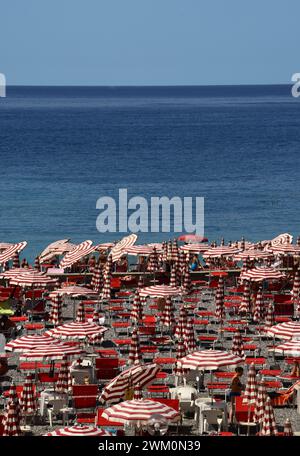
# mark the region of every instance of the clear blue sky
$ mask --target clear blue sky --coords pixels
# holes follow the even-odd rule
[[[292,74],[300,71],[299,35],[300,7],[299,0],[129,0],[8,0],[1,3],[0,54],[0,71],[6,75],[8,84],[148,85],[206,84],[289,83]]]

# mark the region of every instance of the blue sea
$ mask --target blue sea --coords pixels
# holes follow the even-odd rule
[[[280,233],[289,232],[295,236],[300,234],[299,218],[300,200],[300,99],[292,98],[290,86],[210,86],[206,87],[7,87],[7,98],[0,98],[0,158],[1,168],[0,191],[0,242],[29,241],[24,254],[30,260],[50,242],[63,238],[70,238],[74,243],[89,239],[99,243],[121,238],[123,233],[98,233],[96,226],[97,215],[96,202],[100,196],[116,196],[119,188],[127,188],[129,196],[139,195],[149,199],[153,196],[205,197],[205,235],[211,240],[219,241],[223,235],[226,241],[239,239],[243,236],[249,240],[270,239]],[[138,243],[153,242],[174,237],[173,233],[140,233]]]

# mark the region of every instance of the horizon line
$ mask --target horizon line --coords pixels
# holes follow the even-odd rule
[[[129,84],[111,85],[105,84],[101,85],[93,84],[7,84],[6,86],[7,88],[22,87],[85,87],[118,88],[135,88],[139,87],[141,88],[164,87],[169,87],[173,88],[184,87],[244,87],[271,86],[289,86],[294,84],[291,82],[289,83],[264,83],[250,84],[246,83],[234,84],[169,84],[171,85],[165,84]]]

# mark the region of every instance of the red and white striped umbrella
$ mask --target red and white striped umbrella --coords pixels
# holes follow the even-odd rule
[[[142,390],[139,384],[137,384],[134,389],[134,393],[133,398],[135,400],[139,400],[143,398],[142,391]]]
[[[221,275],[221,277],[219,277],[218,285],[215,297],[215,314],[217,318],[222,322],[225,318],[224,298],[224,279]]]
[[[57,343],[58,344],[52,344],[47,347],[43,348],[37,348],[27,352],[23,353],[20,357],[20,361],[29,361],[52,360],[57,360],[62,359],[66,356],[71,356],[82,355],[86,353],[83,349],[65,344],[61,344]]]
[[[176,266],[174,263],[173,266],[171,269],[170,281],[169,285],[172,287],[176,287],[177,285],[177,281]]]
[[[37,409],[37,396],[34,388],[33,383],[32,375],[27,375],[22,392],[20,398],[20,402],[21,410],[23,415],[31,415],[35,413]]]
[[[131,338],[131,342],[129,350],[128,360],[128,364],[140,364],[142,361],[142,354],[140,348],[139,333],[137,328],[134,328],[132,332]]]
[[[272,240],[271,239],[271,244],[272,246],[286,244],[291,244],[293,240],[293,236],[288,233],[284,233],[279,235]]]
[[[76,297],[81,296],[92,296],[97,295],[97,292],[89,288],[75,285],[76,286],[68,286],[55,290],[50,293],[49,294],[50,299],[51,298],[57,295],[59,295],[63,296],[65,296],[63,295]]]
[[[244,346],[242,336],[240,331],[239,331],[234,335],[233,339],[231,352],[235,355],[240,357],[243,358],[244,356]]]
[[[92,240],[86,240],[78,245],[72,250],[66,254],[60,263],[60,268],[64,268],[63,269],[67,268],[71,266],[86,256],[93,252],[95,248],[92,244]]]
[[[58,326],[62,321],[62,299],[60,295],[56,295],[52,297],[51,298],[51,303],[52,301],[50,315],[49,319],[51,323],[55,326]]]
[[[59,370],[58,377],[55,390],[60,393],[66,393],[66,394],[72,391],[72,381],[70,369],[70,364],[68,361],[67,357],[64,357],[62,361],[61,366]]]
[[[0,254],[0,265],[5,263],[10,260],[13,259],[15,253],[19,254],[26,246],[27,244],[26,240],[21,242],[17,243],[10,246],[6,249]]]
[[[9,351],[24,352],[38,348],[46,348],[50,345],[58,343],[56,339],[52,337],[45,335],[40,335],[35,334],[31,335],[26,335],[16,339],[12,340],[6,344],[5,349]]]
[[[183,369],[189,369],[212,370],[216,370],[223,367],[235,367],[239,364],[244,362],[244,360],[238,356],[228,352],[219,350],[201,350],[190,354],[179,360],[181,364]]]
[[[178,244],[176,239],[174,239],[172,246],[172,261],[176,262],[177,260],[178,262],[179,257],[179,253]]]
[[[137,289],[135,293],[130,319],[136,322],[137,322],[143,318],[143,307],[140,296],[139,297],[139,292]]]
[[[113,243],[102,243],[100,244],[99,244],[95,246],[94,245],[94,249],[95,251],[104,252],[107,250],[112,248],[115,244]]]
[[[111,404],[116,403],[125,398],[126,391],[130,388],[134,388],[137,384],[141,388],[142,388],[148,385],[155,379],[157,374],[161,369],[159,365],[155,363],[151,363],[142,365],[141,364],[133,366],[123,371],[117,376],[108,383],[104,388],[101,394],[100,399],[101,403]]]
[[[271,350],[278,353],[284,353],[284,355],[287,355],[293,357],[299,357],[300,355],[300,340],[293,340],[292,338],[292,340],[281,344],[277,346],[273,349],[269,349]]]
[[[286,322],[278,324],[267,329],[267,334],[271,336],[274,336],[281,339],[286,339],[299,338],[300,336],[300,322],[296,321],[288,321],[290,322]]]
[[[150,255],[153,251],[153,247],[149,245],[134,245],[130,247],[129,246],[126,250],[126,253],[129,255],[137,256],[138,255],[146,256]]]
[[[101,416],[109,421],[125,423],[128,421],[148,421],[153,414],[157,415],[158,414],[162,416],[169,421],[173,422],[179,420],[180,416],[179,412],[168,406],[159,402],[154,401],[146,399],[142,399],[138,400],[131,400],[122,402],[118,404],[112,406],[104,410]]]
[[[147,296],[154,297],[161,297],[174,296],[182,294],[182,290],[180,288],[167,286],[168,285],[153,285],[155,286],[151,286],[140,289],[139,293],[141,297],[149,297]]]
[[[174,308],[173,304],[170,298],[169,297],[166,299],[166,303],[163,311],[161,317],[160,321],[161,325],[171,328],[175,325],[175,321]]]
[[[264,411],[264,413],[262,423],[262,428],[260,434],[260,435],[265,436],[277,435],[277,430],[275,418],[274,411],[272,406],[270,397],[267,397],[265,404]]]
[[[76,322],[84,323],[85,321],[85,312],[83,302],[80,302],[77,309]]]
[[[171,261],[172,259],[172,246],[173,248],[172,242],[170,239],[167,244],[167,261]]]
[[[23,287],[44,287],[53,286],[51,287],[57,286],[58,283],[57,280],[48,276],[44,273],[42,273],[32,270],[31,272],[27,271],[19,274],[15,276],[10,279],[10,285],[15,285]]]
[[[157,272],[159,269],[159,264],[158,255],[156,249],[154,248],[152,253],[150,254],[148,262],[147,269],[150,272]]]
[[[82,341],[87,341],[91,342],[96,340],[101,339],[104,333],[108,328],[101,326],[93,323],[85,322],[84,323],[75,321],[75,322],[68,323],[49,330],[45,332],[45,334],[58,339],[62,339]]]
[[[110,254],[104,269],[103,284],[102,292],[101,296],[102,300],[109,301],[111,298],[111,280],[112,274],[111,276],[112,262],[112,258]]]
[[[292,244],[285,244],[279,245],[281,244],[273,246],[272,246],[268,249],[270,250],[275,254],[292,255],[296,256],[300,255],[300,246],[299,246]]]
[[[248,280],[258,282],[265,280],[280,280],[284,278],[286,276],[282,272],[274,268],[268,267],[262,266],[264,267],[256,267],[245,272],[240,275],[240,280]]]
[[[209,248],[208,244],[187,244],[180,247],[180,250],[184,252],[194,253],[197,254],[206,252],[210,247]]]
[[[246,315],[250,314],[251,310],[251,306],[250,289],[250,285],[248,281],[245,281],[244,284],[244,289],[242,301],[239,307],[238,312],[241,314],[246,314]]]
[[[92,323],[99,325],[100,325],[99,318],[100,320],[100,315],[98,310],[97,309],[96,307],[93,313]]]
[[[179,241],[187,242],[192,243],[208,242],[208,240],[207,238],[200,235],[194,234],[182,234],[176,239]]]
[[[194,320],[190,318],[187,322],[186,329],[184,336],[184,340],[187,352],[190,353],[196,351],[197,347],[195,336],[193,321]]]
[[[167,242],[164,241],[162,244],[162,252],[161,257],[162,261],[166,262],[168,259],[168,246]]]
[[[58,437],[56,436],[70,437],[74,437],[78,436],[83,437],[107,437],[112,436],[112,434],[105,430],[93,426],[83,425],[74,425],[76,426],[71,426],[58,429],[55,430],[46,434],[43,435],[46,436],[51,436]]]
[[[10,269],[0,274],[0,278],[3,279],[8,280],[19,275],[20,273],[24,273],[24,268],[17,268],[13,269]]]
[[[175,331],[174,336],[177,338],[182,338],[185,336],[187,325],[187,311],[183,304],[180,309],[179,317],[177,325]]]
[[[265,318],[265,326],[267,327],[271,327],[273,326],[275,322],[275,318],[274,313],[275,311],[273,303],[270,303],[267,308],[267,310]]]
[[[112,261],[114,262],[118,260],[125,254],[126,254],[127,249],[133,245],[134,245],[137,239],[137,235],[136,234],[132,234],[130,235],[125,237],[120,241],[111,249],[110,254],[112,257]]]
[[[298,269],[295,274],[293,285],[292,295],[293,297],[293,301],[295,301],[299,298],[300,294],[300,274]]]
[[[191,281],[190,270],[188,265],[187,264],[185,270],[183,273],[183,279],[182,288],[184,293],[186,294],[190,293],[192,286]]]
[[[182,251],[180,251],[179,254],[179,265],[181,273],[183,273],[185,270],[187,263],[187,258],[186,254]]]
[[[103,279],[102,270],[100,265],[96,265],[94,270],[91,282],[91,287],[98,293],[100,293],[102,289],[103,285]]]
[[[259,249],[250,249],[239,253],[233,257],[233,259],[238,261],[240,260],[244,260],[248,258],[250,259],[248,260],[263,260],[270,259],[274,256],[272,252],[267,251],[263,251]]]
[[[2,422],[3,430],[3,436],[20,436],[21,434],[20,424],[21,418],[21,409],[15,385],[13,382],[10,387],[9,396],[6,408]]]
[[[239,249],[234,248],[236,247],[222,246],[218,246],[220,247],[214,247],[209,249],[204,253],[203,254],[203,258],[208,258],[227,257],[231,257],[239,253]]]
[[[258,322],[262,321],[264,317],[264,312],[263,299],[262,288],[260,287],[257,293],[255,304],[253,312],[253,321],[257,323]]]
[[[248,373],[246,387],[243,396],[243,402],[249,404],[253,404],[256,402],[257,394],[257,389],[256,372],[254,363],[252,363],[249,368]]]
[[[177,343],[176,358],[179,359],[183,358],[187,353],[185,344],[183,338],[178,338]]]
[[[259,382],[258,385],[257,393],[253,417],[253,421],[257,423],[262,423],[264,415],[265,406],[267,397],[266,387],[264,382]]]

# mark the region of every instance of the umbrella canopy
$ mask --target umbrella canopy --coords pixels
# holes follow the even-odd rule
[[[157,252],[155,248],[154,248],[152,253],[150,254],[148,263],[147,268],[148,271],[150,272],[154,272],[158,271],[159,267],[159,261]]]
[[[251,306],[250,289],[250,285],[248,281],[245,281],[244,284],[244,289],[242,301],[237,312],[245,314],[249,314],[251,310]]]
[[[149,384],[155,379],[157,374],[161,368],[158,364],[154,363],[149,363],[151,364],[137,365],[133,366],[123,371],[105,386],[100,397],[100,401],[103,403],[110,404],[116,403],[125,398],[125,394],[128,389],[133,388],[138,384],[141,389]]]
[[[282,353],[282,352],[286,355],[293,357],[300,357],[300,340],[293,340],[286,342],[279,345],[274,348],[270,349],[270,351],[274,351],[278,353]]]
[[[206,252],[210,247],[209,248],[208,244],[187,244],[180,247],[180,249],[181,251],[191,253],[197,254]]]
[[[176,358],[179,359],[180,359],[187,355],[186,346],[184,342],[183,338],[178,338],[177,343],[177,347]]]
[[[243,280],[248,280],[256,282],[260,282],[266,280],[280,280],[284,278],[285,274],[274,268],[262,266],[260,267],[256,267],[245,272],[240,275],[240,279]]]
[[[131,310],[131,314],[130,319],[136,322],[137,322],[143,318],[143,307],[141,301],[140,295],[138,290],[136,290],[134,298],[133,305]]]
[[[199,235],[193,234],[181,234],[177,239],[178,241],[189,242],[193,243],[196,242],[208,242],[208,239],[205,237]]]
[[[187,322],[186,329],[184,336],[184,340],[186,348],[186,349],[188,353],[196,351],[197,346],[196,342],[194,329],[193,320],[191,317]]]
[[[161,316],[160,323],[164,326],[168,327],[169,328],[173,327],[175,324],[175,320],[174,309],[172,301],[169,297],[166,299],[166,303]]]
[[[51,278],[44,273],[41,273],[33,270],[31,271],[24,272],[15,276],[10,279],[10,284],[19,286],[24,287],[46,287],[51,286],[53,287],[58,285],[57,279]]]
[[[60,393],[68,393],[72,391],[72,381],[70,369],[70,365],[66,356],[65,356],[62,361],[61,366],[59,370],[58,377],[56,385],[56,391]]]
[[[277,430],[275,418],[274,411],[272,406],[270,397],[267,397],[265,404],[264,411],[264,413],[262,423],[262,427],[260,435],[264,436],[277,435]]]
[[[102,294],[101,295],[102,300],[107,300],[108,302],[111,298],[111,281],[112,273],[111,275],[112,263],[112,258],[110,254],[104,269],[103,282]]]
[[[5,350],[11,351],[22,352],[35,349],[36,348],[46,348],[50,345],[58,343],[56,339],[52,337],[45,335],[39,335],[35,334],[33,335],[26,335],[16,339],[12,340],[5,345]]]
[[[114,262],[121,258],[125,253],[126,255],[126,250],[133,245],[134,245],[137,239],[137,235],[136,234],[132,234],[130,235],[125,237],[120,241],[111,249],[110,253],[112,256],[112,261]]]
[[[265,326],[270,327],[273,325],[274,325],[275,320],[274,313],[274,307],[273,303],[270,303],[268,306],[265,318]]]
[[[231,257],[235,255],[240,251],[234,247],[226,246],[220,246],[218,247],[214,247],[209,249],[204,253],[203,254],[203,258],[210,258],[227,257]]]
[[[139,333],[137,328],[135,327],[132,332],[131,341],[128,358],[128,364],[140,364],[142,361],[142,356],[140,348]]]
[[[71,426],[58,429],[55,430],[46,434],[43,435],[46,436],[51,436],[58,437],[56,436],[74,437],[78,436],[87,437],[107,437],[112,436],[112,434],[105,430],[93,426],[81,425],[74,425],[76,426]]]
[[[256,322],[260,322],[264,317],[264,310],[263,301],[262,288],[260,287],[257,294],[256,298],[255,303],[253,314],[253,321]]]
[[[95,269],[94,270],[91,282],[91,287],[93,288],[95,292],[100,293],[102,289],[103,285],[103,277],[102,270],[100,265],[96,265]]]
[[[83,302],[80,302],[78,306],[76,318],[76,322],[84,323],[85,321],[85,312]]]
[[[90,240],[86,240],[78,245],[72,250],[66,254],[60,263],[60,268],[64,268],[63,269],[67,268],[71,266],[89,254],[94,251],[94,247],[92,245],[92,241]]]
[[[260,382],[259,384],[258,382],[257,394],[255,404],[253,419],[254,422],[260,423],[263,421],[265,405],[267,398],[267,394],[265,384],[264,382]]]
[[[1,273],[0,276],[1,279],[4,279],[8,280],[19,275],[20,273],[24,273],[24,268],[14,268]],[[28,270],[26,271],[31,271],[29,270]]]
[[[137,256],[138,255],[146,256],[150,255],[153,251],[153,246],[149,245],[134,245],[130,247],[129,246],[126,250],[126,253],[129,255]]]
[[[281,339],[286,339],[299,338],[300,336],[300,322],[296,321],[291,321],[282,323],[279,324],[271,327],[266,330],[267,334],[271,336],[274,336]]]
[[[12,382],[10,389],[7,404],[2,423],[3,427],[3,436],[20,436],[21,434],[20,424],[21,418],[21,409],[19,401],[16,390],[15,384]]]
[[[248,249],[250,250],[245,250],[235,255],[233,259],[238,261],[241,260],[245,260],[249,257],[249,260],[261,260],[270,259],[274,256],[272,252],[267,251],[263,251],[259,249]]]
[[[168,406],[159,402],[154,401],[146,399],[142,399],[138,400],[131,400],[122,402],[106,409],[105,409],[101,416],[109,421],[125,423],[128,421],[148,421],[152,415],[157,414],[162,416],[169,421],[173,422],[179,420],[180,416],[179,412]]]
[[[242,358],[244,357],[244,346],[242,336],[240,331],[239,331],[234,335],[233,340],[232,347],[231,351],[233,354]]]
[[[235,367],[241,363],[245,361],[238,356],[228,352],[219,350],[204,350],[200,351],[197,351],[186,356],[179,360],[183,369],[194,369],[207,370],[216,370],[222,367]]]
[[[10,260],[14,258],[15,253],[19,253],[26,247],[27,243],[26,241],[22,241],[22,242],[17,243],[10,246],[6,249],[0,254],[0,265],[1,265]]]
[[[298,269],[295,274],[293,285],[292,296],[293,296],[293,300],[295,301],[299,298],[300,292],[300,274]]]
[[[254,363],[252,363],[249,368],[246,386],[243,397],[243,402],[249,404],[253,404],[256,402],[257,394],[256,372]]]
[[[36,412],[37,408],[37,398],[36,393],[33,386],[32,375],[27,375],[21,395],[20,400],[20,402],[22,414],[27,415],[33,414]]]
[[[182,338],[185,336],[187,325],[187,311],[183,304],[180,309],[179,317],[177,325],[175,330],[175,334],[174,334],[176,338]]]
[[[186,265],[183,275],[183,278],[182,289],[185,294],[188,294],[191,290],[192,286],[191,281],[190,270],[188,265]]]
[[[58,326],[62,321],[62,300],[61,296],[57,294],[56,296],[51,297],[51,302],[52,302],[49,320],[54,326]]]
[[[177,285],[177,277],[176,264],[173,264],[173,267],[171,268],[170,283],[169,285],[172,287],[176,287]]]
[[[64,339],[82,341],[93,341],[101,338],[104,333],[108,328],[100,326],[96,324],[87,322],[76,322],[67,323],[52,329],[45,332],[45,334],[58,339]]]
[[[48,255],[53,253],[62,248],[62,246],[67,249],[65,246],[66,246],[70,245],[68,243],[69,239],[61,239],[63,240],[58,240],[50,244],[43,250],[39,256],[40,260],[43,261],[43,257],[48,256]],[[62,253],[63,253],[67,250],[62,250],[61,254]],[[75,246],[74,244],[72,248],[76,247]]]
[[[86,353],[82,348],[67,345],[67,344],[58,343],[56,344],[52,344],[47,347],[43,348],[37,348],[27,352],[23,353],[20,357],[20,361],[31,361],[52,360],[57,360],[62,359],[67,356],[71,356],[82,355]]]
[[[224,279],[221,275],[221,277],[219,277],[218,286],[215,297],[215,314],[217,318],[221,321],[225,319],[224,299]]]
[[[97,292],[86,287],[79,286],[75,285],[76,286],[69,286],[58,289],[55,290],[50,293],[49,294],[50,299],[51,298],[56,295],[67,296],[74,296],[72,297],[82,296],[97,295]]]
[[[166,286],[168,285],[154,285],[156,286],[151,286],[140,289],[139,292],[141,297],[146,297],[150,296],[151,297],[164,297],[180,295],[182,292],[181,288]]]

